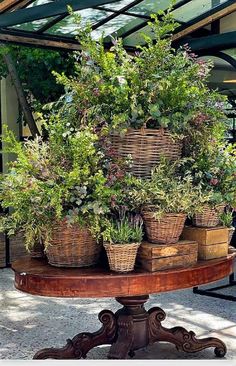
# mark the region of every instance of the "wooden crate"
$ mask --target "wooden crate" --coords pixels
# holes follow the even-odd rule
[[[188,240],[194,240],[198,242],[198,258],[202,260],[206,260],[218,258],[222,257],[227,256],[228,252],[228,228],[223,227],[205,228],[186,226],[185,227],[181,236],[181,239]]]
[[[10,236],[9,240],[10,242],[10,263],[11,263],[15,260],[28,254],[28,253],[25,248],[24,242],[24,238],[22,233],[19,233],[13,236]]]
[[[0,268],[2,268],[6,266],[6,250],[5,235],[2,233],[0,233]]]
[[[198,245],[195,241],[183,240],[173,244],[155,244],[147,242],[143,242],[140,247],[138,251],[137,260],[137,264],[148,271],[152,272],[169,269],[175,268],[186,267],[194,265],[197,261],[198,249]]]

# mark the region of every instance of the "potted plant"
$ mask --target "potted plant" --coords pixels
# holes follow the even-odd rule
[[[212,195],[212,199],[206,200],[204,204],[202,206],[201,210],[200,210],[194,214],[192,221],[193,225],[197,227],[209,227],[207,228],[218,226],[220,223],[220,218],[224,211],[225,205],[222,201],[221,195],[218,195],[220,198],[219,202],[213,198],[215,196],[213,192],[208,192]]]
[[[125,207],[120,207],[119,214],[117,218],[112,217],[105,220],[105,228],[102,234],[104,243],[103,244],[105,248],[107,254],[109,265],[111,270],[117,272],[128,272],[134,270],[135,261],[137,254],[138,249],[141,243],[143,236],[143,221],[140,215],[137,214],[127,213]]]
[[[77,37],[81,45],[82,52],[78,55],[79,60],[76,64],[77,78],[72,79],[56,74],[58,81],[66,86],[67,94],[65,98],[68,102],[61,110],[61,116],[67,115],[67,120],[76,128],[85,125],[91,125],[101,135],[107,134],[111,140],[114,149],[119,156],[126,158],[130,153],[133,161],[130,171],[137,177],[150,178],[151,171],[159,162],[162,155],[174,160],[179,159],[182,151],[182,138],[187,134],[193,119],[197,119],[200,113],[205,113],[206,117],[205,125],[211,125],[222,114],[219,100],[224,99],[216,93],[211,93],[206,84],[206,80],[211,68],[209,63],[199,62],[186,46],[176,51],[172,48],[171,34],[178,25],[171,16],[171,7],[167,13],[161,12],[152,16],[153,21],[148,23],[155,40],[145,34],[145,45],[138,47],[135,55],[131,55],[126,51],[121,39],[111,39],[112,45],[109,50],[105,49],[102,39],[98,42],[92,38],[92,28],[88,25],[79,28]],[[219,110],[217,117],[215,110]]]
[[[228,234],[229,232],[228,240],[229,245],[231,243],[232,237],[234,233],[235,229],[233,225],[233,223],[232,210],[227,207],[225,212],[223,212],[220,216],[220,224],[228,228]]]
[[[192,178],[189,173],[185,173],[184,176],[178,175],[178,166],[181,162],[175,162],[172,166],[168,160],[163,160],[152,172],[151,180],[140,180],[136,187],[130,192],[131,200],[140,206],[148,241],[155,243],[174,243],[178,241],[183,230],[186,218],[193,215],[196,211],[200,210],[201,205],[200,201],[201,197],[201,186],[193,186]]]
[[[208,199],[204,204],[202,212],[197,213],[193,219],[193,223],[195,226],[212,227],[219,225],[220,221],[220,216],[224,211],[225,205],[234,207],[236,202],[236,182],[235,178],[236,174],[236,155],[235,146],[227,144],[220,138],[205,143],[204,149],[199,151],[185,168],[190,170],[195,184],[201,184],[203,192],[209,193]]]
[[[5,133],[5,142],[8,147],[8,151],[14,152],[17,156],[16,161],[11,164],[8,173],[2,177],[0,189],[0,199],[4,208],[11,207],[9,214],[0,218],[1,230],[7,230],[8,234],[13,234],[17,231],[23,231],[25,235],[26,249],[30,249],[35,243],[43,242],[49,263],[56,266],[72,267],[89,266],[98,262],[101,247],[101,243],[97,240],[100,232],[100,218],[109,209],[106,205],[106,178],[103,174],[100,162],[102,157],[96,146],[97,136],[87,129],[72,133],[70,125],[65,128],[55,117],[53,123],[48,127],[49,133],[49,141],[44,141],[39,137],[31,141],[27,141],[23,144],[17,141],[11,132]]]

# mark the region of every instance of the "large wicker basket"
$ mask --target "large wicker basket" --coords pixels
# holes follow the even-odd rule
[[[132,166],[130,169],[134,176],[142,178],[149,178],[151,175],[151,171],[158,163],[161,157],[163,156],[172,160],[176,160],[181,157],[182,147],[182,141],[175,141],[168,130],[160,129],[154,129],[142,128],[140,129],[129,129],[124,135],[116,134],[112,134],[111,137],[112,146],[118,157],[125,158],[130,154],[132,157]]]
[[[113,271],[118,272],[129,272],[133,270],[134,268],[136,258],[138,249],[140,245],[140,243],[123,244],[115,244],[105,243],[102,245],[104,245],[107,255],[110,269]]]
[[[73,225],[69,226],[63,221],[54,226],[53,230],[52,237],[50,244],[46,249],[46,253],[48,260],[49,264],[59,267],[86,267],[91,266],[97,263],[99,258],[102,246],[95,241],[90,232],[87,228],[82,228],[78,225]]]
[[[147,237],[149,242],[155,243],[168,244],[179,242],[179,238],[183,230],[187,215],[183,214],[179,213],[180,214],[169,213],[171,214],[166,214],[160,219],[155,219],[153,211],[145,211],[145,209],[142,213],[143,218]]]
[[[220,224],[220,214],[223,213],[225,205],[219,205],[213,208],[207,205],[205,205],[202,212],[195,214],[193,218],[193,225],[197,227],[214,227]]]

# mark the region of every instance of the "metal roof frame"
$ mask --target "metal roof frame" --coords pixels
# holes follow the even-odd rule
[[[137,14],[131,9],[140,3],[144,0],[130,0],[129,4],[117,10],[112,8],[112,4],[116,3],[120,0],[55,0],[46,4],[34,6],[27,8],[28,4],[33,4],[34,0],[3,0],[0,4],[0,42],[6,42],[24,45],[43,47],[54,49],[71,50],[80,50],[80,45],[74,36],[69,36],[50,34],[47,32],[55,25],[68,16],[68,4],[75,10],[82,10],[90,8],[98,10],[104,10],[111,13],[106,17],[101,19],[96,23],[92,25],[92,30],[100,29],[108,22],[122,15],[127,15],[131,17],[144,18],[142,22],[121,33],[120,37],[124,39],[129,36],[143,29],[150,20],[149,14]],[[210,42],[218,42],[218,48],[215,50],[220,50],[220,38],[200,37],[205,34],[201,30],[203,26],[212,23],[236,10],[236,0],[228,0],[223,3],[218,5],[202,14],[179,26],[173,37],[174,45],[178,46],[182,39],[187,40],[197,50],[204,46],[204,38],[207,39],[207,47],[211,47]],[[50,18],[54,17],[38,29],[33,31],[11,28],[14,26],[37,20]],[[180,0],[173,6],[173,10],[180,9],[186,5],[190,4],[193,0]],[[230,35],[231,40],[227,39],[227,35],[221,38],[226,42],[235,45]],[[134,51],[137,47],[126,46],[127,50]],[[109,47],[111,43],[108,42],[104,44]],[[198,38],[187,38],[191,35]],[[211,30],[207,32],[211,35]],[[214,37],[213,33],[210,37]]]

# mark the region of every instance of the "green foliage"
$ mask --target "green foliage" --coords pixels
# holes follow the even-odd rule
[[[190,159],[185,166],[185,169],[189,169],[192,175],[195,184],[201,184],[203,188],[206,192],[211,191],[213,192],[209,203],[212,205],[223,203],[232,207],[236,207],[236,145],[223,143],[223,141],[215,139],[215,140],[208,144],[207,148],[195,155],[194,159]]]
[[[152,15],[153,21],[148,23],[153,38],[145,35],[146,46],[138,46],[136,54],[131,57],[125,49],[121,39],[112,39],[113,44],[109,51],[105,50],[102,39],[97,42],[91,36],[91,26],[80,27],[81,23],[80,17],[75,16],[79,28],[78,33],[78,38],[83,51],[77,56],[76,71],[76,77],[68,77],[64,74],[54,73],[57,77],[58,82],[65,86],[66,98],[70,103],[65,103],[60,111],[61,116],[68,121],[73,121],[75,127],[86,125],[97,127],[102,127],[106,130],[125,129],[129,127],[138,128],[145,126],[156,128],[168,128],[174,133],[189,135],[189,130],[195,130],[192,137],[199,134],[199,123],[203,126],[201,133],[207,136],[211,135],[214,123],[221,123],[225,121],[223,110],[225,99],[216,92],[210,92],[206,83],[212,64],[197,60],[196,56],[185,46],[176,51],[171,46],[171,35],[178,25],[171,16],[171,6],[167,13],[161,11],[157,14]]]
[[[137,243],[141,243],[143,236],[143,221],[140,215],[127,214],[124,205],[119,211],[119,217],[115,219],[114,218],[108,219],[104,222],[106,229],[102,232],[103,240],[112,244],[122,244]]]
[[[220,220],[221,225],[222,225],[229,228],[234,226],[232,225],[233,219],[231,210],[229,210],[221,214],[219,218]]]
[[[9,235],[19,230],[24,230],[28,247],[32,246],[35,241],[41,240],[48,246],[53,225],[57,221],[66,218],[69,226],[75,222],[88,226],[94,235],[98,238],[100,231],[100,218],[108,211],[106,179],[101,168],[102,155],[98,151],[96,146],[97,136],[88,129],[82,130],[70,135],[62,132],[59,120],[50,131],[47,143],[40,138],[23,143],[17,142],[13,134],[5,131],[5,136],[4,140],[7,145],[7,150],[16,153],[17,160],[10,165],[9,173],[3,176],[0,185],[0,197],[3,208],[11,208],[10,215],[1,218],[0,223],[1,230],[7,230]]]
[[[127,53],[120,39],[112,39],[113,44],[109,51],[105,50],[102,39],[98,42],[92,39],[90,24],[80,28],[78,37],[82,50],[74,55],[77,61],[72,67],[62,61],[61,54],[38,50],[21,52],[18,67],[23,82],[32,84],[28,94],[42,103],[49,102],[41,115],[48,137],[47,141],[40,138],[22,143],[18,142],[10,131],[3,132],[6,151],[16,154],[16,161],[10,165],[9,173],[2,177],[0,185],[0,198],[4,208],[10,207],[10,214],[0,219],[0,228],[11,234],[19,230],[25,231],[28,249],[36,240],[48,245],[54,223],[65,218],[69,225],[79,223],[83,226],[88,226],[94,236],[114,244],[123,243],[141,242],[143,235],[143,224],[139,214],[143,208],[153,211],[156,217],[160,218],[167,213],[183,213],[191,217],[206,204],[215,205],[223,202],[236,207],[236,156],[235,147],[223,147],[225,128],[225,117],[223,111],[225,99],[216,92],[208,89],[206,82],[212,65],[201,61],[185,46],[176,51],[171,46],[171,35],[177,25],[172,17],[170,8],[167,13],[159,12],[148,25],[155,40],[148,36],[144,36],[147,45],[138,47],[137,52],[132,56]],[[184,159],[174,163],[163,159],[153,171],[150,179],[142,180],[125,173],[130,161],[117,158],[109,143],[109,132],[142,127],[166,128],[179,138],[184,138]],[[56,74],[59,90],[51,80],[52,64]],[[67,92],[55,102],[51,103],[61,91],[62,84]],[[27,62],[33,67],[27,69]],[[55,89],[55,94],[50,92],[51,88]],[[82,20],[77,17],[79,26]],[[38,73],[33,69],[38,67]]]
[[[211,192],[204,194],[200,184],[196,185],[193,184],[193,180],[191,174],[187,171],[183,174],[181,174],[181,168],[184,161],[178,161],[174,163],[167,160],[163,159],[161,163],[153,170],[151,179],[147,180],[137,180],[136,187],[130,190],[129,198],[132,203],[142,209],[154,211],[157,218],[161,218],[165,213],[184,213],[189,216],[193,216],[193,214],[200,211],[204,203],[208,201]]]
[[[9,53],[13,59],[20,79],[29,101],[35,111],[41,111],[42,106],[46,103],[56,101],[64,92],[63,86],[57,83],[52,73],[53,70],[57,72],[64,73],[67,75],[74,75],[74,56],[72,53],[35,48],[8,45],[1,47],[0,54],[0,60],[3,54]],[[8,72],[6,65],[2,59],[0,65],[0,78],[7,76]]]

